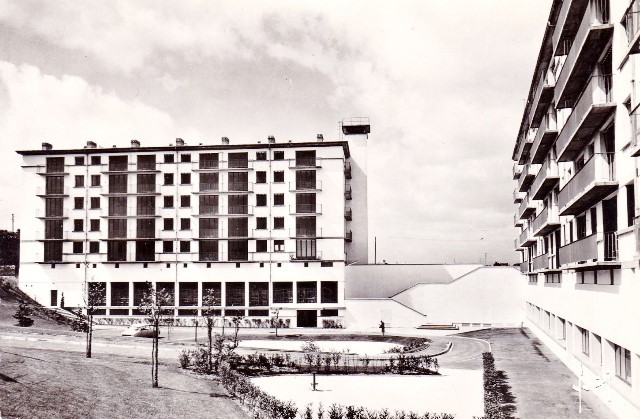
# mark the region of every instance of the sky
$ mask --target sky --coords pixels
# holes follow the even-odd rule
[[[513,193],[511,156],[552,0],[376,1],[61,1],[0,1],[0,229],[11,229],[11,214],[15,214],[16,230],[32,213],[20,205],[22,159],[14,150],[38,149],[44,140],[58,149],[83,147],[89,139],[103,146],[127,146],[134,137],[144,146],[169,145],[179,136],[189,144],[219,144],[222,136],[230,137],[232,143],[254,143],[274,134],[277,141],[307,141],[322,133],[326,141],[339,139],[338,120],[362,115],[371,118],[368,171],[370,253],[376,236],[378,262],[397,263],[477,263],[516,262]]]

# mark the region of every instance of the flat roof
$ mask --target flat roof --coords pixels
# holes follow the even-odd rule
[[[93,148],[65,149],[37,150],[18,150],[17,153],[24,156],[47,155],[80,154],[107,154],[136,152],[195,151],[241,150],[246,149],[265,149],[294,148],[307,147],[311,148],[326,147],[342,147],[346,158],[350,157],[349,145],[347,141],[323,141],[274,143],[234,144],[208,145],[161,146],[141,147],[117,147],[107,148],[103,147]]]

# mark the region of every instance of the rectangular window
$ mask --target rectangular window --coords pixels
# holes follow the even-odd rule
[[[591,234],[595,234],[597,231],[597,212],[595,207],[594,207],[590,209],[590,218],[591,230]]]
[[[260,230],[265,229],[267,229],[267,218],[265,217],[257,217],[256,222],[256,229]]]
[[[75,165],[78,166],[83,166],[84,164],[84,157],[75,157]]]
[[[191,222],[190,218],[181,218],[180,221],[180,230],[189,230],[191,229],[190,220]]]
[[[628,383],[631,383],[631,377],[632,379],[631,370],[631,353],[629,350],[622,347],[618,345],[614,345],[615,353],[615,372],[617,377],[623,380]]]
[[[273,303],[278,304],[289,303],[293,303],[293,282],[273,282]]]
[[[276,206],[280,206],[284,205],[284,194],[280,193],[276,193],[273,197],[273,205]]]
[[[180,252],[182,253],[186,253],[190,252],[190,241],[180,241]]]
[[[225,285],[225,290],[226,306],[245,306],[245,282],[226,282]]]
[[[165,240],[167,241],[163,241],[163,253],[172,253],[173,251],[173,241]]]
[[[256,152],[256,160],[261,161],[266,161],[267,159],[267,153],[265,152]]]
[[[136,228],[137,238],[155,238],[155,221],[154,217],[149,219],[136,219]]]
[[[156,284],[156,288],[158,291],[162,291],[166,292],[169,296],[168,300],[167,305],[171,306],[175,304],[175,283],[173,282],[157,282]]]
[[[180,207],[185,208],[187,208],[191,206],[190,199],[190,195],[181,195],[180,198]]]
[[[199,243],[199,261],[218,261],[219,259],[218,254],[219,256],[218,249],[218,240],[201,240]],[[203,294],[204,296],[204,289]]]
[[[248,237],[248,218],[228,218],[228,230],[229,237]]]
[[[248,261],[248,240],[228,240],[228,261]]]
[[[59,217],[63,216],[63,198],[45,198],[45,217]]]
[[[142,170],[156,170],[156,156],[154,155],[139,155],[137,158],[137,170],[141,171]]]
[[[91,156],[91,165],[100,165],[101,163],[101,156]]]
[[[84,231],[83,222],[85,221],[82,219],[74,219],[74,232],[80,232]]]
[[[284,160],[284,151],[274,151],[273,156],[274,154],[274,160]]]
[[[164,154],[164,163],[174,163],[174,154]]]
[[[284,183],[284,171],[274,171],[274,178],[273,182],[276,183]]]
[[[210,305],[215,306],[221,306],[222,293],[221,292],[221,282],[202,282],[202,291],[203,299],[208,296],[210,297]]]
[[[274,252],[284,252],[285,250],[284,240],[274,240]]]
[[[76,175],[75,178],[75,187],[84,187],[84,176],[82,175]]]
[[[137,174],[137,193],[156,193],[156,174]]]
[[[44,242],[44,262],[62,262],[62,242],[56,241],[58,242]]]
[[[45,220],[45,239],[63,239],[63,220]],[[78,230],[81,231],[83,230]]]
[[[100,231],[100,220],[98,219],[91,219],[90,222],[90,231],[96,232],[94,231]]]
[[[305,217],[296,217],[296,237],[316,237],[317,233],[316,228],[316,217],[303,216]]]
[[[187,162],[191,162],[191,154],[181,154],[180,157],[180,161],[184,163]]]
[[[126,261],[126,257],[127,245],[126,241],[107,241],[107,261]]]
[[[635,200],[634,185],[632,184],[630,185],[626,185],[627,211],[627,225],[631,227],[634,223],[635,215]]]
[[[89,243],[89,253],[95,254],[99,253],[99,242],[97,241],[92,241],[90,242]]]
[[[174,185],[174,174],[172,173],[164,173],[164,185],[166,186],[170,185]]]
[[[218,218],[199,218],[199,238],[218,238]]]
[[[297,303],[317,303],[317,282],[313,281],[303,281],[296,283],[297,290],[296,297]]]
[[[313,260],[317,258],[316,243],[316,239],[296,239],[296,259],[307,260]]]
[[[256,183],[259,184],[263,184],[267,182],[267,180],[266,171],[257,171],[256,174]]]
[[[244,152],[238,153],[228,153],[228,168],[248,168],[248,153]]]
[[[127,193],[127,184],[128,180],[126,174],[121,175],[109,175],[109,193]]]
[[[577,239],[579,240],[585,237],[586,237],[586,217],[583,213],[583,215],[576,217],[576,225]]]
[[[316,189],[316,170],[298,170],[296,173],[296,190],[311,190]]]
[[[273,227],[273,229],[284,229],[284,217],[274,217],[273,222],[274,222]]]
[[[198,282],[179,282],[179,306],[198,306]]]
[[[108,219],[108,238],[127,238],[127,219]]]
[[[248,214],[248,195],[228,195],[228,205],[229,203],[228,212],[230,214]]]
[[[98,197],[91,197],[90,200],[90,208],[93,209],[99,209],[100,207],[100,198]]]
[[[249,282],[249,306],[269,306],[269,284],[266,282]]]
[[[92,187],[96,187],[100,186],[100,175],[91,175],[91,185]]]
[[[316,154],[315,150],[305,150],[301,151],[295,151],[296,157],[296,167],[312,167],[316,166]]]
[[[75,242],[73,242],[72,249],[72,250],[74,254],[78,254],[83,253],[83,242],[79,241]]]
[[[46,179],[45,192],[47,195],[54,194],[65,194],[64,187],[64,176],[48,176]]]
[[[214,215],[219,213],[219,195],[199,195],[199,215]]]
[[[128,157],[126,156],[110,156],[109,159],[109,171],[127,171],[128,161]]]
[[[316,193],[296,193],[296,213],[316,213]]]
[[[199,192],[215,191],[219,191],[219,173],[215,172],[211,173],[199,173]]]
[[[46,160],[46,173],[64,173],[64,157],[47,157]]]
[[[228,190],[231,191],[242,191],[240,192],[248,191],[248,172],[229,172],[228,175],[229,182],[228,185]]]
[[[155,204],[155,196],[138,196],[136,200],[137,206],[136,214],[140,216],[150,216],[155,215],[156,211]]]
[[[266,252],[268,251],[267,240],[256,240],[256,252]]]
[[[267,195],[265,194],[257,194],[256,197],[256,206],[259,207],[263,207],[267,205]]]
[[[219,166],[219,158],[218,153],[201,153],[199,157],[199,169],[217,169]]]
[[[111,297],[110,306],[129,306],[129,282],[110,282],[111,292]]]
[[[338,281],[321,281],[321,303],[338,303]]]
[[[180,184],[182,185],[186,185],[191,184],[191,174],[189,173],[181,173],[180,176]]]
[[[142,261],[140,262],[151,261],[155,261],[155,241],[151,240],[139,240],[135,242],[136,254],[136,261]]]
[[[75,197],[74,200],[74,209],[83,209],[84,207],[84,198],[80,197]]]
[[[589,331],[585,329],[579,328],[581,335],[581,349],[584,354],[588,356],[590,352],[590,346]]]
[[[148,291],[148,287],[149,287],[148,283],[142,282],[134,282],[133,285],[133,306],[139,306],[142,301],[144,294]]]
[[[163,230],[168,231],[169,231],[173,230],[173,225],[174,219],[172,218],[164,218],[163,221]]]
[[[163,196],[163,207],[166,208],[173,208],[174,205],[173,202],[174,197],[172,196]]]
[[[108,216],[127,216],[127,206],[126,208],[127,201],[127,197],[108,197]]]

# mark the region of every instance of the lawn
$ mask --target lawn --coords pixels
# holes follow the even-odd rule
[[[159,373],[160,388],[151,388],[150,366],[147,360],[108,355],[87,359],[80,353],[36,349],[14,348],[2,345],[0,349],[0,415],[3,419],[16,417],[27,418],[72,418],[83,417],[92,418],[115,417],[149,418],[200,417],[232,419],[248,417],[217,382],[188,374],[179,369],[177,362],[161,365]]]

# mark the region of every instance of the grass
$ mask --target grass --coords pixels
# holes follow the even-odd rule
[[[80,353],[0,347],[0,388],[0,414],[2,418],[27,417],[32,418],[103,417],[170,418],[175,417],[244,418],[248,417],[217,382],[188,374],[180,370],[177,365],[161,365],[159,373],[160,389],[151,388],[150,369],[148,362],[132,358],[109,356],[87,359]]]

